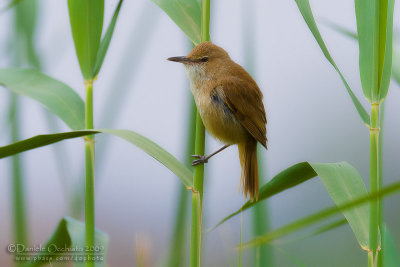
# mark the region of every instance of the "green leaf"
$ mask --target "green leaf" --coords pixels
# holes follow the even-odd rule
[[[201,42],[201,9],[198,0],[151,0],[156,4],[176,23],[192,42],[196,45]]]
[[[85,255],[86,250],[85,241],[85,224],[69,217],[64,217],[60,222],[54,233],[43,247],[43,250],[36,255],[37,259],[35,262],[31,262],[26,266],[33,267],[47,265],[51,262],[61,262],[56,260],[56,257],[65,256],[72,256],[75,267],[84,267],[85,263],[81,260]],[[104,260],[96,260],[96,266],[99,267],[105,266],[109,237],[103,232],[96,229],[95,236],[95,248],[94,257],[102,258]],[[63,261],[62,263],[67,263]]]
[[[357,33],[353,31],[348,29],[348,28],[343,27],[335,23],[330,21],[324,20],[324,24],[334,30],[354,40],[358,40],[358,38]]]
[[[306,265],[297,258],[292,255],[288,252],[280,247],[276,245],[273,245],[273,248],[277,250],[279,252],[286,258],[291,262],[290,266],[307,267],[307,265]],[[260,266],[264,266],[266,265],[262,265]]]
[[[260,188],[259,193],[259,198],[257,202],[253,202],[247,201],[240,209],[221,220],[215,227],[210,230],[210,231],[214,229],[229,219],[233,217],[241,212],[246,210],[261,202],[261,201],[279,193],[287,189],[291,188],[308,180],[318,175],[317,174],[308,162],[301,162],[290,167],[281,172],[274,177],[267,183]]]
[[[119,137],[127,141],[141,149],[149,155],[164,165],[179,177],[183,183],[187,187],[192,187],[192,179],[193,175],[191,171],[183,164],[175,158],[175,157],[155,143],[141,135],[132,131],[126,130],[101,129],[98,131],[105,133],[114,135]]]
[[[394,0],[355,0],[355,5],[359,46],[359,64],[361,81],[364,94],[367,99],[372,103],[380,103],[386,97],[388,90],[391,77],[392,59],[393,27],[393,22]]]
[[[393,51],[393,57],[392,61],[393,63],[392,68],[392,72],[393,78],[398,85],[400,86],[400,55],[398,51],[394,48]]]
[[[369,116],[367,112],[356,97],[339,69],[330,54],[325,44],[319,31],[312,13],[312,11],[308,0],[295,0],[300,11],[304,19],[313,35],[320,47],[323,53],[327,59],[332,65],[335,69],[339,75],[346,88],[348,93],[352,100],[354,105],[360,116],[363,122],[368,126],[370,122]]]
[[[29,1],[23,1],[15,6],[14,13],[14,22],[13,37],[9,45],[14,49],[13,58],[13,64],[20,66],[28,66],[40,69],[40,61],[38,55],[36,51],[35,42],[35,33],[37,29],[38,13],[38,0],[31,0]]]
[[[347,224],[348,223],[346,219],[344,218],[326,224],[326,225],[319,227],[311,232],[308,233],[298,238],[293,239],[281,242],[283,241],[278,242],[281,244],[285,244],[297,242],[301,241],[320,234],[327,232],[331,230]]]
[[[36,100],[61,119],[73,130],[84,129],[84,105],[83,101],[75,91],[66,85],[34,69],[4,68],[6,69],[0,69],[0,84],[15,93],[20,95],[29,97]]]
[[[272,241],[295,232],[319,222],[339,213],[347,210],[352,209],[358,206],[363,205],[370,201],[375,199],[384,197],[394,193],[400,191],[400,182],[396,182],[386,187],[382,188],[380,192],[376,192],[372,194],[365,195],[350,202],[346,202],[338,207],[334,206],[305,217],[301,219],[279,228],[268,233],[266,235],[260,236],[244,244],[243,243],[243,248],[248,248],[261,245]]]
[[[392,77],[396,83],[400,86],[400,57],[399,53],[396,48],[396,46],[393,46],[392,49],[393,54],[392,55]],[[341,26],[335,23],[329,22],[325,22],[325,24],[338,32],[351,38],[355,40],[359,40],[357,34],[352,31]]]
[[[363,181],[356,169],[346,162],[340,162],[342,163],[326,164],[321,164],[311,163],[311,165],[316,172],[323,183],[329,194],[337,206],[339,206],[352,201],[360,197],[368,194]],[[368,248],[369,236],[369,211],[368,204],[364,204],[351,209],[344,210],[343,213],[353,231],[359,243],[362,248]]]
[[[102,33],[104,9],[104,0],[68,0],[68,5],[71,28],[75,46],[75,48],[83,77],[87,81],[94,79],[93,73],[100,44],[101,35]]]
[[[383,259],[383,263],[382,266],[389,267],[396,267],[400,266],[400,260],[397,248],[394,240],[389,230],[386,225],[383,225],[382,234],[382,239],[383,243],[384,251],[382,250]]]
[[[334,202],[339,206],[366,194],[367,192],[361,177],[358,173],[352,166],[345,162],[324,164],[318,163],[313,163],[303,162],[292,166],[278,174],[270,181],[260,188],[259,199],[257,202],[246,202],[240,209],[221,220],[213,229],[232,217],[245,210],[256,205],[261,201],[282,191],[295,186],[308,180],[314,177],[319,176]],[[346,210],[343,213],[352,229],[361,247],[368,247],[369,214],[368,205],[363,205],[355,208]]]
[[[314,236],[327,232],[336,228],[347,224],[349,222],[345,219],[342,219],[338,220],[323,226],[317,229],[307,236],[309,237]]]
[[[178,176],[186,187],[192,187],[192,173],[185,165],[178,161],[175,157],[155,143],[143,136],[135,132],[127,130],[101,129],[97,129],[95,130],[86,130],[52,134],[40,135],[14,143],[6,146],[0,147],[0,159],[19,153],[58,142],[67,139],[75,138],[98,133],[105,133],[113,135],[123,139],[136,146],[171,170],[174,174]]]
[[[21,2],[23,0],[11,0],[7,5],[0,10],[0,14],[1,14],[11,8],[15,6]]]
[[[113,34],[117,20],[123,1],[124,0],[120,0],[114,12],[112,19],[104,36],[100,44],[98,52],[96,59],[96,62],[93,71],[93,77],[96,77],[99,72],[101,68],[106,54],[113,35]]]

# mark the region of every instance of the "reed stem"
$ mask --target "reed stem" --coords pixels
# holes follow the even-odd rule
[[[86,171],[85,194],[85,221],[87,258],[86,265],[88,267],[94,267],[94,263],[91,259],[93,256],[93,251],[95,244],[95,213],[94,190],[94,136],[92,135],[85,138],[85,163]],[[85,110],[85,129],[93,129],[93,81],[85,82],[86,95]]]
[[[373,103],[371,106],[370,136],[370,194],[373,194],[379,192],[380,186],[380,175],[379,171],[380,167],[379,150],[379,130],[380,132],[379,123],[379,104]],[[376,266],[377,259],[378,255],[378,243],[379,219],[380,215],[379,206],[379,199],[375,199],[370,202],[370,221],[369,246],[372,253],[373,254],[368,256],[370,266]]]
[[[202,164],[194,167],[192,202],[191,243],[190,267],[201,267],[201,252],[202,230],[202,208],[203,192],[204,170],[204,165]],[[210,16],[210,0],[202,0],[201,36],[201,42],[208,41],[210,40],[209,32]],[[196,118],[196,126],[195,149],[195,154],[200,155],[204,155],[205,151],[205,129],[200,116],[197,111]]]
[[[380,111],[380,120],[379,125],[380,123],[379,142],[378,152],[379,162],[378,168],[379,176],[379,191],[383,186],[383,138],[384,130],[385,106],[385,102],[384,100],[381,104]],[[379,199],[379,228],[381,239],[381,249],[380,254],[378,258],[378,267],[382,267],[383,265],[383,259],[385,256],[385,247],[384,249],[385,239],[384,241],[385,236],[383,233],[384,222],[383,215],[383,203],[384,199],[382,198],[383,199]]]
[[[15,244],[19,244],[27,246],[28,239],[28,235],[26,210],[24,186],[24,178],[22,174],[21,161],[20,155],[16,155],[12,157],[12,185],[13,213],[14,236],[14,240]],[[20,128],[19,121],[20,123],[19,113],[18,96],[12,93],[11,96],[10,114],[11,130],[11,136],[12,142],[16,142],[20,140]],[[16,266],[22,266],[22,263],[16,261]]]
[[[188,211],[188,200],[189,193],[187,189],[179,182],[179,195],[177,201],[176,207],[177,207],[175,218],[173,234],[172,236],[171,247],[168,264],[167,266],[172,267],[180,267],[185,266],[185,261],[186,233],[187,227],[186,223],[186,219]],[[185,151],[186,158],[185,163],[188,167],[192,168],[191,164],[192,160],[191,156],[194,152],[195,136],[195,127],[197,111],[193,98],[190,95],[189,104],[189,110],[187,135]]]
[[[255,79],[256,48],[254,44],[256,43],[254,25],[256,25],[255,6],[253,1],[242,1],[243,27],[243,45],[245,58],[244,59],[246,69]],[[268,200],[264,200],[253,208],[252,213],[252,232],[254,237],[260,236],[266,234],[270,229],[270,225],[268,205]],[[262,267],[273,266],[273,252],[270,245],[264,244],[264,245],[255,247],[254,252],[253,267]],[[264,148],[258,147],[257,154],[258,152],[259,180],[260,186],[266,182],[266,172],[264,171],[267,165],[267,161],[264,158]]]

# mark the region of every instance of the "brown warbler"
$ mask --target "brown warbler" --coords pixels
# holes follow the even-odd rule
[[[246,198],[249,193],[251,201],[258,198],[259,183],[258,179],[257,146],[258,141],[267,149],[266,126],[266,117],[262,99],[263,95],[253,78],[239,65],[233,61],[224,49],[210,42],[204,42],[196,46],[187,56],[167,58],[168,60],[183,63],[189,76],[191,89],[198,110],[207,131],[225,144],[221,149],[207,156],[199,155],[193,155],[197,160],[193,161],[193,165],[206,163],[213,156],[233,144],[237,144],[241,166],[241,188]]]

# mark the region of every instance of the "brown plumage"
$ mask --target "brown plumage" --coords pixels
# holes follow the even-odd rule
[[[194,161],[194,165],[207,162],[209,158],[230,145],[237,144],[242,171],[241,178],[241,187],[245,197],[249,194],[251,200],[258,199],[258,187],[257,141],[267,148],[266,127],[266,117],[262,99],[263,95],[253,78],[239,65],[233,62],[226,51],[210,42],[203,42],[195,47],[186,57],[173,57],[168,60],[184,63],[190,79],[192,93],[206,129],[215,137],[227,145],[209,156],[195,156],[199,159]]]

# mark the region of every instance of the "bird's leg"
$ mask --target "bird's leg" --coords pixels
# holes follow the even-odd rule
[[[210,158],[230,146],[231,145],[226,145],[221,148],[213,153],[207,156],[201,155],[193,155],[191,156],[198,159],[196,161],[195,159],[192,163],[192,166],[195,166],[201,164],[207,163]]]

